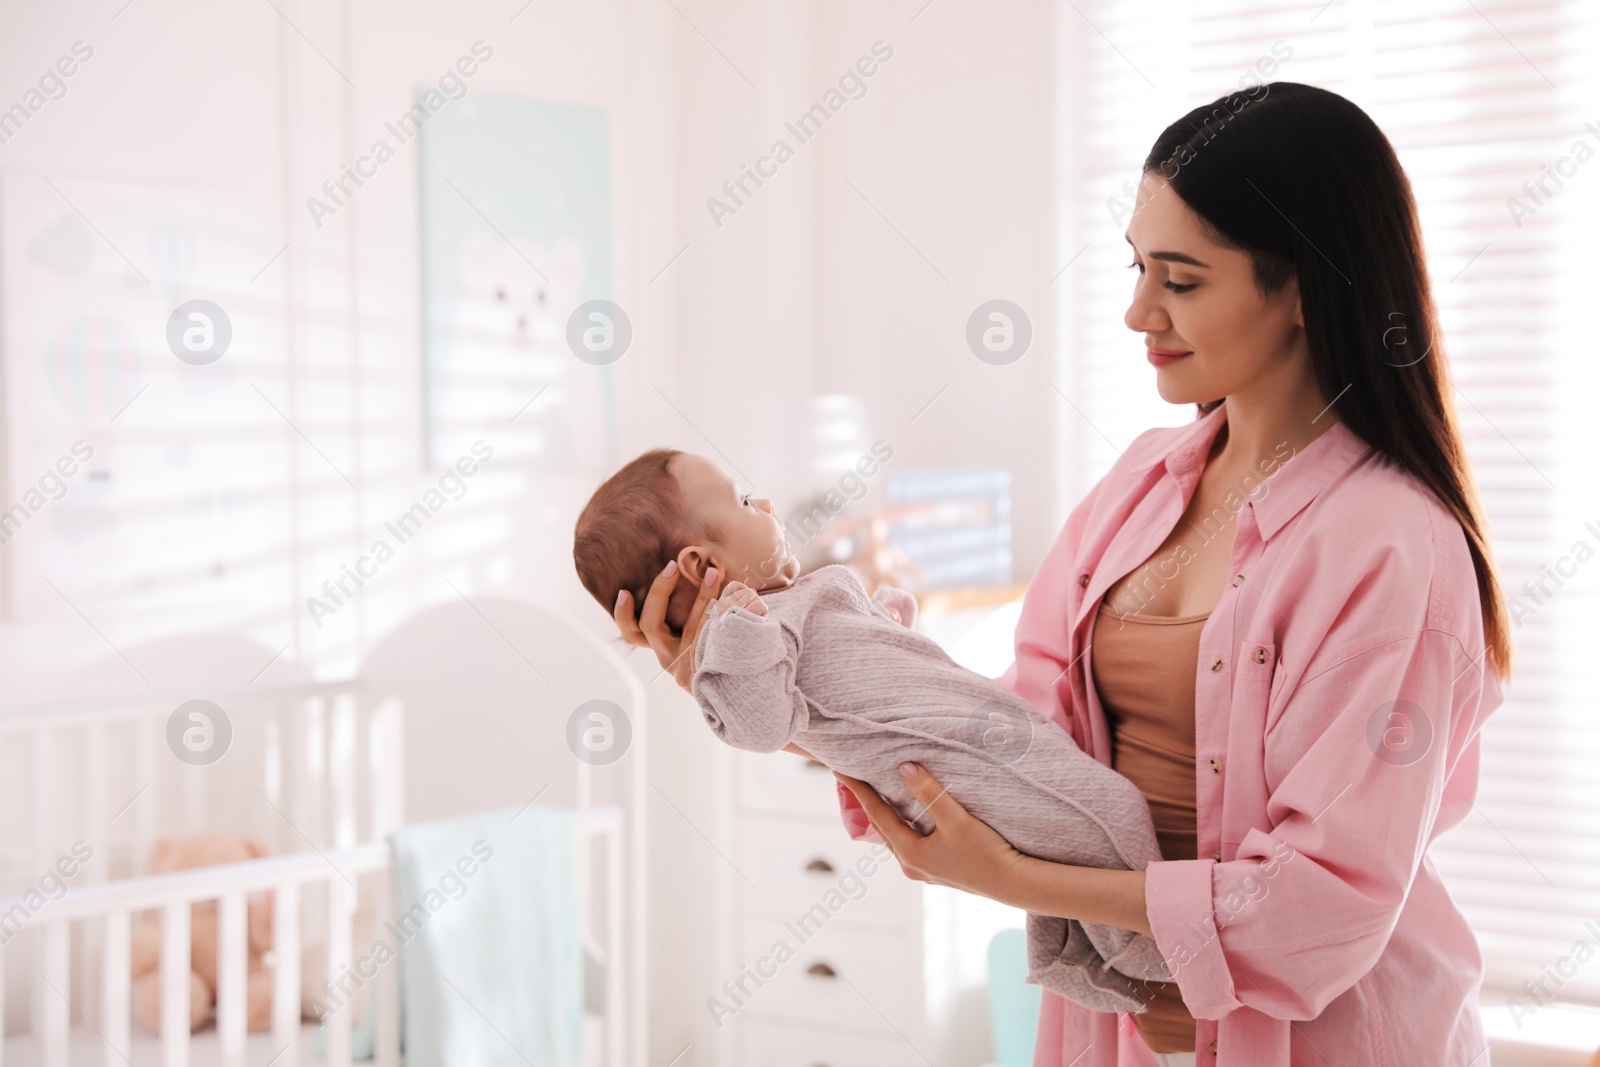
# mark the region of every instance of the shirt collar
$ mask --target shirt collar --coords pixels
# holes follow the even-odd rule
[[[1266,491],[1246,500],[1252,508],[1262,541],[1268,540],[1336,478],[1371,451],[1372,446],[1354,434],[1344,423],[1336,421],[1332,426],[1275,468],[1264,483]],[[1192,468],[1203,465],[1215,438],[1226,421],[1226,401],[1186,428],[1164,459],[1167,470],[1180,478]]]

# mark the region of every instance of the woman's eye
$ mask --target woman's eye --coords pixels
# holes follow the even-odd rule
[[[1163,287],[1175,293],[1180,294],[1190,291],[1196,287],[1197,283],[1185,284],[1178,284],[1168,280],[1162,283]],[[1135,261],[1126,265],[1130,268],[1137,268],[1142,275],[1145,272],[1142,264]]]
[[[746,494],[741,497],[741,502],[742,506],[749,506],[750,502],[750,494]]]

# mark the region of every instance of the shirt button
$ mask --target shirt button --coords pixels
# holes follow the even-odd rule
[[[1232,584],[1236,587],[1242,584],[1245,580],[1243,574],[1234,576]]]
[[[1221,861],[1222,855],[1220,850],[1214,850],[1211,855],[1211,858],[1215,861]]]
[[[1085,573],[1080,576],[1079,581],[1080,587],[1084,587],[1086,588],[1090,581],[1090,573]]]
[[[1214,773],[1220,773],[1220,764],[1218,760],[1214,758],[1209,760],[1210,766]]]
[[[1216,671],[1220,670],[1223,664],[1223,660],[1220,658],[1216,658],[1210,663],[1210,668],[1212,671]]]
[[[1267,654],[1264,648],[1259,647],[1254,650],[1253,659],[1259,664],[1264,664],[1267,659]]]

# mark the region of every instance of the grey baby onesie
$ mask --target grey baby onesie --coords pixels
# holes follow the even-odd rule
[[[1098,868],[1140,869],[1161,858],[1148,805],[1137,786],[1079,749],[1066,731],[998,682],[955,664],[935,641],[910,629],[916,602],[902,590],[884,589],[871,599],[852,571],[836,564],[803,576],[787,589],[764,592],[765,617],[740,608],[719,609],[699,634],[691,690],[714,733],[735,748],[770,754],[793,741],[831,769],[867,782],[921,833],[931,833],[934,824],[905,786],[897,768],[903,760],[923,765],[953,798],[1027,856]],[[1093,1010],[1144,1012],[1134,979],[1170,982],[1173,977],[1153,938],[1118,928],[1028,913],[1026,922],[1029,980]],[[903,620],[896,624],[885,606],[894,606]]]

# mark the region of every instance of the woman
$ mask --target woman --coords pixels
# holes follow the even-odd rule
[[[1076,508],[1029,587],[1016,633],[1016,660],[1002,680],[1065,727],[1081,747],[1136,781],[1152,806],[1164,857],[1141,872],[1078,868],[1022,856],[914,765],[902,769],[938,828],[923,838],[862,782],[843,778],[840,794],[851,836],[881,836],[909,877],[982,895],[1032,912],[1111,924],[1154,936],[1176,979],[1151,988],[1145,1013],[1097,1014],[1045,992],[1035,1066],[1486,1064],[1488,1057],[1476,1001],[1482,963],[1472,934],[1424,853],[1431,840],[1463,819],[1476,790],[1479,727],[1500,703],[1511,660],[1506,607],[1488,550],[1484,519],[1455,427],[1410,187],[1387,140],[1362,110],[1336,94],[1296,83],[1271,83],[1194,110],[1163,132],[1149,154],[1127,234],[1138,276],[1125,324],[1143,334],[1164,400],[1199,405],[1194,424],[1146,431]],[[659,623],[675,576],[652,588],[639,629],[626,603],[616,613],[626,639],[652,648],[684,683],[701,612],[679,642]]]

